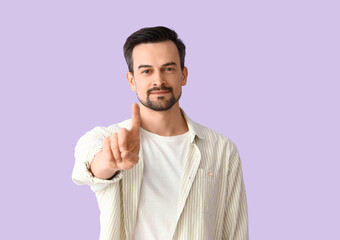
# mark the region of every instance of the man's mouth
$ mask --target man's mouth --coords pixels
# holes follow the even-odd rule
[[[162,91],[152,91],[151,94],[156,95],[162,95],[170,92],[168,91],[160,90]]]
[[[147,95],[164,95],[168,93],[171,93],[172,92],[172,88],[170,87],[166,87],[164,86],[160,88],[156,87],[148,90]]]

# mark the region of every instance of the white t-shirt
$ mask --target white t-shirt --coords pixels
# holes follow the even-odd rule
[[[133,239],[136,240],[171,239],[175,228],[176,218],[178,203],[180,184],[184,169],[184,165],[189,143],[189,132],[181,135],[173,136],[163,136],[157,135],[140,128],[140,134],[143,153],[144,169],[139,202],[136,224]]]

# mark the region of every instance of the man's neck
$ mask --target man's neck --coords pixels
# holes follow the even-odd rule
[[[150,132],[163,136],[173,136],[183,134],[188,131],[188,127],[184,118],[181,113],[178,102],[172,107],[172,108],[166,111],[155,111],[150,109],[146,107],[141,104],[140,106],[141,122],[141,127]]]

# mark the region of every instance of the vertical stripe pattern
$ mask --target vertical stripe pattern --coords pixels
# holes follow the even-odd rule
[[[177,215],[177,224],[173,236],[174,240],[202,239],[245,240],[249,239],[248,234],[248,218],[246,197],[239,154],[235,145],[227,138],[211,130],[192,121],[182,112],[187,122],[190,131],[191,141],[186,159],[183,177],[181,183]],[[121,123],[113,125],[107,128],[97,127],[87,133],[79,139],[75,149],[75,164],[72,175],[73,181],[77,184],[87,184],[95,192],[100,210],[100,217],[101,229],[100,240],[127,239],[132,239],[136,221],[140,190],[143,174],[142,148],[140,152],[140,159],[137,165],[131,169],[122,172],[110,180],[103,180],[94,177],[89,170],[90,165],[94,155],[101,150],[103,139],[122,128],[130,129],[132,121],[128,120]]]

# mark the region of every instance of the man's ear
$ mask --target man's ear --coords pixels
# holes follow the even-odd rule
[[[136,91],[136,87],[134,78],[133,73],[129,72],[127,72],[126,77],[129,83],[130,87],[132,91]]]
[[[182,71],[182,86],[185,86],[187,82],[188,75],[188,71],[187,67],[184,67]]]

